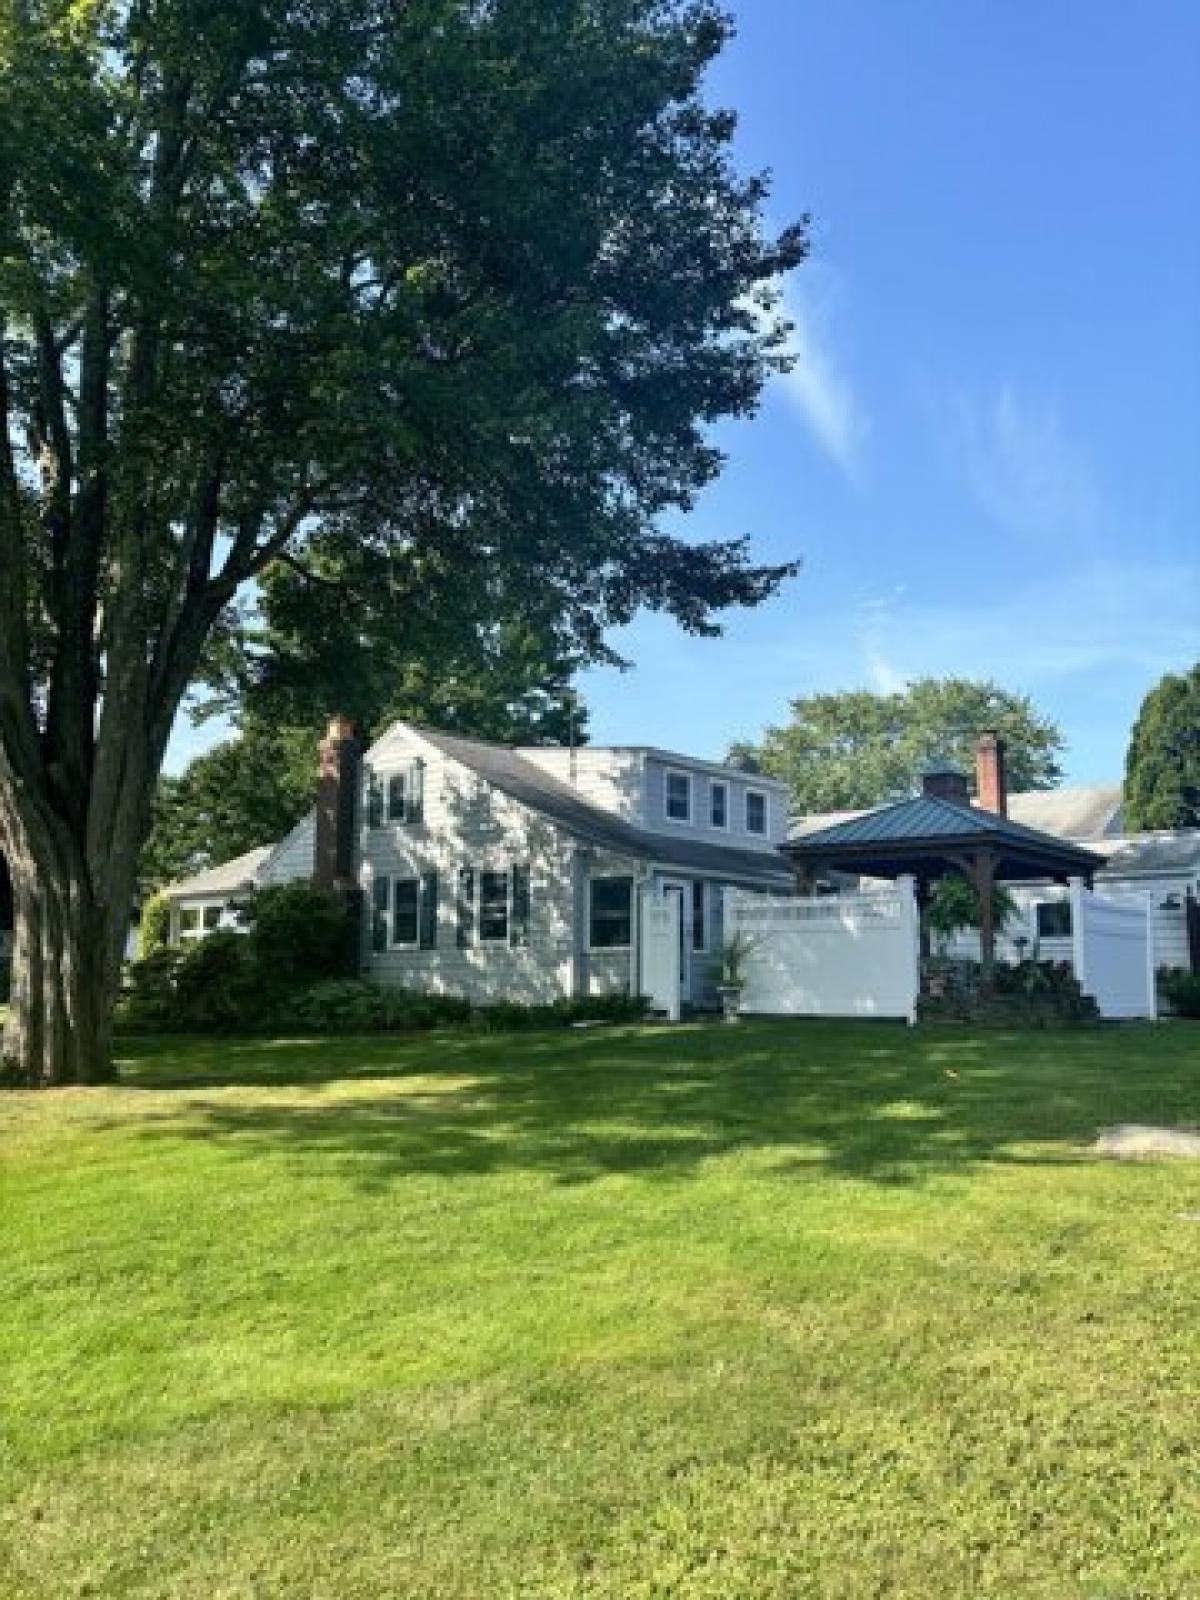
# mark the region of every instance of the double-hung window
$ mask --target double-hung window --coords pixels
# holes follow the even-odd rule
[[[368,775],[366,798],[368,827],[381,828],[386,823],[411,825],[423,822],[424,802],[424,762],[418,758],[402,769],[391,773],[384,779],[374,773]]]
[[[509,872],[501,870],[482,870],[479,875],[478,939],[480,943],[507,943],[509,935]]]
[[[668,770],[665,775],[665,813],[668,820],[683,823],[690,822],[692,813],[692,786],[691,775],[682,771]]]
[[[1040,901],[1036,907],[1037,934],[1041,938],[1069,938],[1072,933],[1072,913],[1070,900]]]
[[[712,780],[710,784],[710,823],[713,828],[728,829],[728,786],[723,780]]]
[[[437,872],[427,871],[418,876],[378,876],[374,879],[372,902],[372,947],[377,953],[392,949],[430,950],[437,947],[439,893]]]
[[[755,789],[747,789],[745,797],[745,828],[747,833],[762,836],[767,833],[767,797],[764,791]]]
[[[390,943],[394,947],[417,948],[420,922],[420,880],[416,878],[395,878],[392,884],[392,922]]]
[[[393,822],[405,822],[407,815],[406,801],[407,775],[404,771],[393,775],[388,779],[387,794],[387,819]]]
[[[589,944],[591,949],[599,950],[627,948],[631,945],[632,924],[633,880],[631,876],[594,877],[590,882]]]

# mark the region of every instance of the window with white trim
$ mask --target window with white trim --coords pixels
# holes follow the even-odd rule
[[[407,775],[403,772],[391,774],[388,780],[387,789],[387,817],[389,821],[402,822],[406,820],[406,805]]]
[[[179,939],[189,941],[202,939],[225,926],[230,926],[225,917],[226,907],[220,904],[198,905],[182,906],[179,913]]]
[[[1072,910],[1070,900],[1063,899],[1036,903],[1036,923],[1038,938],[1068,938],[1072,936]]]
[[[420,918],[420,879],[414,878],[396,878],[392,880],[392,915],[390,935],[391,947],[416,948],[419,940]]]
[[[767,834],[767,797],[764,791],[756,789],[747,789],[745,796],[745,829],[747,833],[762,836]]]
[[[589,920],[589,947],[593,950],[629,949],[632,936],[633,880],[630,875],[591,878],[589,883],[590,897]]]
[[[728,784],[721,780],[713,779],[710,784],[710,826],[723,830],[728,828]]]
[[[668,770],[665,774],[665,814],[668,820],[683,823],[691,822],[692,813],[692,779],[689,773],[676,770]]]
[[[479,878],[478,942],[482,944],[489,943],[507,943],[509,934],[509,902],[510,876],[507,870],[482,870]]]

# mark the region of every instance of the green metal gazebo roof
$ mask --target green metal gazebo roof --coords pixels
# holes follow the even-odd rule
[[[979,807],[925,794],[862,815],[790,841],[782,847],[799,865],[816,865],[883,876],[896,876],[906,872],[921,877],[952,863],[959,854],[989,851],[997,860],[997,876],[1011,880],[1047,877],[1089,876],[1104,865],[1104,859],[1091,851]]]

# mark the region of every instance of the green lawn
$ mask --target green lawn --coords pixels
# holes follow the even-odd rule
[[[804,1596],[1193,1597],[1200,1594],[1200,1165],[1101,1163],[1086,1148],[1098,1126],[1118,1120],[1200,1121],[1200,1030],[1184,1025],[1006,1036],[842,1026],[758,1025],[339,1042],[125,1044],[121,1089],[0,1096],[0,1596],[26,1597],[570,1597],[574,1600],[788,1600]]]

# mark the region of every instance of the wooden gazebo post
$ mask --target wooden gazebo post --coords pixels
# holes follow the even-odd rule
[[[979,900],[980,914],[980,948],[981,964],[985,974],[990,973],[995,963],[995,931],[993,897],[994,891],[996,858],[991,850],[981,850],[968,858],[968,870]]]

